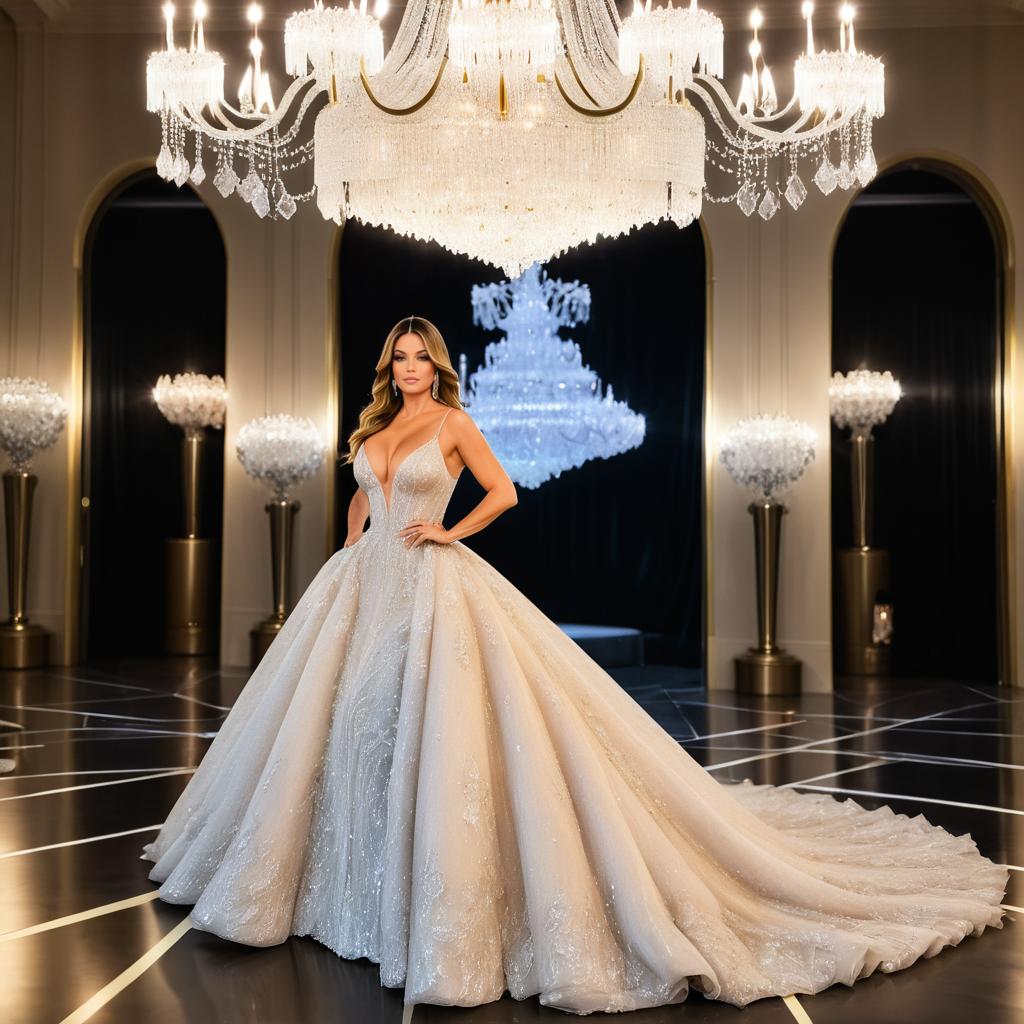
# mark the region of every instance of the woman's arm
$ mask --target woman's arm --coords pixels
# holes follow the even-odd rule
[[[357,488],[349,506],[347,518],[348,533],[343,547],[349,547],[361,538],[370,511],[370,507],[368,495],[361,488]]]
[[[497,458],[472,418],[464,410],[453,410],[446,420],[450,439],[454,441],[454,447],[473,476],[487,493],[471,512],[449,529],[419,520],[412,520],[398,535],[409,538],[406,546],[415,546],[426,539],[441,543],[450,543],[480,531],[506,510],[515,506],[518,500],[515,485]]]

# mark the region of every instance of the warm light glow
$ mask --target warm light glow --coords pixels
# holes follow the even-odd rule
[[[173,36],[173,21],[175,13],[175,8],[173,4],[169,2],[164,4],[162,10],[166,24],[166,39],[167,49],[171,51],[174,47]]]
[[[758,32],[766,22],[759,6],[749,13],[748,63],[737,104],[722,91],[724,26],[719,18],[696,3],[632,0],[632,13],[617,24],[612,4],[598,0],[456,0],[446,32],[435,24],[440,0],[420,0],[403,13],[412,22],[396,37],[386,63],[380,22],[392,0],[314,0],[284,22],[285,71],[292,76],[276,114],[263,45],[261,4],[245,2],[252,56],[240,89],[241,111],[223,107],[223,58],[204,47],[202,30],[209,0],[192,0],[191,44],[151,55],[147,68],[147,106],[164,118],[157,171],[166,181],[202,183],[204,146],[217,152],[212,184],[222,196],[237,195],[259,216],[292,217],[299,201],[313,199],[325,218],[340,223],[346,218],[380,226],[501,267],[512,277],[569,249],[667,219],[682,228],[699,216],[706,198],[734,203],[744,215],[772,219],[784,200],[794,210],[803,204],[811,181],[825,194],[869,182],[878,168],[872,152],[872,122],[884,112],[884,67],[854,47],[851,4],[844,5],[840,48],[816,53],[811,33],[812,3],[796,3],[806,18],[807,48],[794,67],[795,103],[779,98]],[[706,168],[712,163],[733,181],[708,198]],[[617,39],[619,82],[596,40]],[[708,122],[717,123],[715,156],[709,152]],[[304,165],[313,168],[313,190],[298,177]],[[456,69],[443,76],[436,71],[445,55]],[[577,72],[575,85],[562,62],[568,56]],[[417,116],[394,117],[394,106]]]
[[[814,10],[814,4],[809,0],[804,0],[801,8],[802,16],[806,19],[812,17]]]

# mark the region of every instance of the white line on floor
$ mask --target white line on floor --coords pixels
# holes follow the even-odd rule
[[[97,992],[93,996],[64,1019],[60,1024],[82,1024],[92,1016],[160,959],[191,927],[190,918],[186,917],[177,926],[124,971]]]
[[[830,737],[784,748],[749,757],[707,766],[707,770],[710,771],[768,759],[821,746],[828,743],[840,743],[851,739],[895,729],[906,725],[937,718],[942,715],[971,709],[983,705],[975,704],[933,713],[913,719],[904,720],[852,733],[839,737]],[[840,748],[834,753],[843,753]]]
[[[940,805],[989,811],[999,813],[1024,816],[1024,811],[996,806],[953,801],[914,795],[890,793],[853,789],[812,785],[801,785],[794,788],[826,792],[900,800],[915,803],[921,802]]]
[[[0,943],[22,938],[42,932],[66,926],[147,903],[159,897],[159,890],[155,889],[143,894],[92,908],[87,910],[27,927],[16,931],[0,933]]]
[[[194,766],[151,766],[149,767],[140,767],[113,769],[78,770],[58,772],[39,773],[20,775],[9,775],[0,780],[5,781],[24,780],[42,778],[87,775],[128,774],[140,772],[154,771],[159,772],[171,772],[190,769],[194,771]]]
[[[798,1000],[794,995],[783,997],[783,1001],[793,1018],[801,1024],[813,1024],[812,1020]]]
[[[0,853],[0,859],[3,859],[56,849],[90,843],[130,835],[159,830],[164,824],[160,823],[152,826],[148,826],[119,832],[88,837],[56,843],[38,847]]]
[[[82,790],[92,789],[163,778],[185,774],[191,774],[195,772],[196,768],[185,768],[175,770],[121,779],[65,787],[4,797],[0,797],[0,802],[4,802],[34,798]]]
[[[764,726],[744,729],[740,729],[724,732],[694,736],[691,741],[705,740],[736,735],[760,732],[804,724],[805,720],[794,720],[770,724]]]
[[[31,705],[22,706],[14,705],[0,705],[11,709],[30,712],[71,715],[79,717],[108,719],[149,723],[167,723],[172,724],[195,721],[195,718],[172,718],[140,716],[77,710],[73,708],[60,708]]]
[[[869,769],[891,763],[888,759],[881,758],[850,767],[819,775],[802,780],[781,785],[777,788],[793,788],[807,785],[807,784],[849,773],[868,770]]]

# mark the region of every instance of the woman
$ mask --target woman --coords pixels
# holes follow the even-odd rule
[[[409,317],[389,332],[348,456],[360,487],[349,509],[347,543],[321,568],[247,685],[154,843],[144,849],[163,900],[191,905],[194,926],[252,946],[280,943],[290,935],[311,935],[344,957],[378,961],[383,985],[405,987],[405,1002],[476,1005],[510,994],[577,1013],[626,1010],[682,1001],[689,987],[739,1006],[766,996],[813,992],[881,970],[895,971],[1000,921],[1007,871],[982,857],[969,836],[955,837],[923,820],[782,788],[717,783],[564,633],[492,567],[460,542],[516,503],[514,486],[459,402],[457,378],[438,330],[423,318]],[[467,517],[446,530],[441,519],[464,464],[488,493]]]

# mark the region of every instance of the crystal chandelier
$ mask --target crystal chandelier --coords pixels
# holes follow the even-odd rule
[[[472,289],[473,321],[488,330],[501,329],[507,337],[487,345],[484,364],[471,377],[466,387],[466,355],[460,355],[461,390],[465,406],[514,482],[531,490],[592,458],[608,458],[641,445],[645,435],[645,418],[615,398],[610,384],[602,397],[600,377],[583,362],[578,343],[558,336],[560,326],[574,326],[589,319],[590,293],[586,284],[551,279],[535,264],[516,280],[477,286]]]
[[[147,72],[149,109],[161,114],[163,142],[156,168],[165,179],[198,184],[206,177],[204,146],[213,150],[214,184],[225,197],[236,191],[261,216],[292,217],[297,202],[314,197],[324,218],[357,218],[501,267],[511,277],[572,247],[665,219],[684,227],[700,214],[703,201],[736,202],[744,214],[772,218],[785,199],[795,210],[808,195],[801,170],[825,193],[870,181],[876,170],[871,144],[871,124],[884,110],[884,65],[856,48],[851,5],[841,7],[838,50],[817,50],[812,27],[813,4],[805,1],[806,51],[796,60],[794,97],[782,107],[757,34],[763,19],[756,9],[751,17],[750,63],[734,103],[723,84],[723,22],[692,0],[688,7],[653,7],[640,1],[622,22],[612,0],[410,0],[395,40],[385,56],[380,22],[387,0],[368,13],[366,0],[346,8],[315,5],[288,18],[284,31],[285,68],[294,79],[276,105],[259,35],[261,8],[250,5],[252,61],[241,83],[238,108],[224,100],[224,61],[204,44],[205,4],[199,0],[186,47],[175,44],[172,3],[164,5],[167,49],[150,55]],[[732,182],[723,195],[711,195],[704,179],[708,160]],[[313,189],[290,192],[291,173],[313,158]],[[307,118],[315,118],[312,136],[302,130]]]

